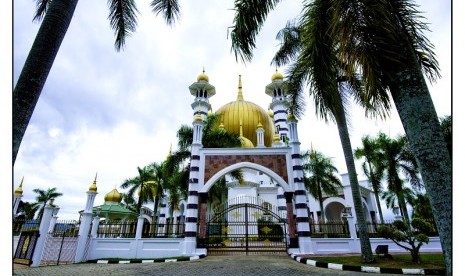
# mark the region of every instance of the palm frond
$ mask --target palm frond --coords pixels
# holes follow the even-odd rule
[[[152,6],[152,11],[157,15],[161,13],[165,20],[168,25],[173,25],[180,17],[181,12],[180,11],[180,6],[178,2],[178,0],[153,0],[150,4],[151,8]]]
[[[47,11],[48,5],[51,0],[35,0],[36,2],[36,11],[32,21],[34,21],[38,22],[42,20],[45,15]]]
[[[110,25],[112,29],[114,29],[116,37],[115,43],[115,47],[117,51],[119,51],[124,48],[125,42],[126,37],[131,35],[136,29],[137,23],[137,16],[136,14],[138,11],[134,0],[108,0],[108,3],[110,11],[108,18],[110,21]]]

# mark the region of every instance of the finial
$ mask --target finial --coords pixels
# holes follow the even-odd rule
[[[263,128],[263,125],[261,123],[261,118],[259,115],[258,119],[258,123],[257,128]]]
[[[97,174],[98,174],[97,171],[93,182],[89,188],[88,192],[89,191],[90,192],[97,192],[97,184],[96,186]]]
[[[172,153],[172,143],[170,143],[170,148],[169,149],[168,156],[166,157],[170,157]]]
[[[242,123],[242,119],[240,119],[240,137],[243,137],[243,132]]]
[[[242,83],[241,79],[241,75],[239,75],[238,90],[237,100],[239,101],[243,101]]]
[[[18,195],[22,195],[23,192],[22,187],[23,182],[24,178],[24,176],[23,176],[19,186],[14,192],[14,194]]]

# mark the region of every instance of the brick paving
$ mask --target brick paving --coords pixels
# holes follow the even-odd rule
[[[247,275],[260,276],[286,276],[331,275],[362,275],[367,276],[367,273],[363,272],[344,271],[314,267],[297,262],[288,256],[278,256],[236,255],[234,256],[209,256],[205,258],[197,260],[161,263],[141,263],[119,264],[97,264],[93,263],[71,264],[67,264],[56,266],[49,266],[34,268],[18,265],[14,265],[13,275],[55,276],[64,275],[68,276],[77,275],[96,275],[100,276],[109,275],[115,276],[144,275],[194,276],[243,276]]]

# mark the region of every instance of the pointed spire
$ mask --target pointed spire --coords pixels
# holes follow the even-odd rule
[[[14,192],[14,194],[18,195],[22,195],[23,191],[22,189],[22,185],[24,180],[24,176],[23,176],[19,186]]]
[[[244,100],[243,96],[242,87],[241,75],[239,75],[238,90],[237,101],[242,101]]]
[[[88,192],[97,192],[97,185],[96,187],[97,174],[98,174],[97,171],[93,182],[89,188]]]
[[[170,146],[169,151],[167,157],[168,159],[172,154],[172,143],[170,143]]]

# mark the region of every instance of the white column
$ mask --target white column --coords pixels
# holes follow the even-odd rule
[[[92,210],[96,194],[97,194],[96,189],[94,190],[89,189],[87,192],[87,200],[85,209],[81,216],[81,220],[79,229],[77,247],[75,257],[75,261],[76,263],[80,262],[85,261],[84,257],[87,241],[89,237],[91,222],[92,224],[93,215]]]
[[[142,235],[142,234],[144,219],[142,215],[141,215],[138,217],[136,229],[136,233],[135,237],[136,239],[140,239]]]
[[[91,232],[91,236],[94,238],[98,237],[97,236],[98,228],[100,220],[100,217],[96,216],[93,219]]]
[[[45,245],[45,241],[47,238],[47,234],[50,224],[51,218],[53,213],[54,207],[47,205],[49,206],[45,206],[41,221],[39,228],[39,236],[37,240],[34,252],[32,259],[32,262],[31,267],[38,267],[40,264],[41,259],[43,251]]]

